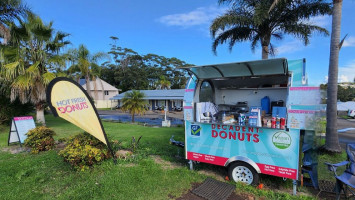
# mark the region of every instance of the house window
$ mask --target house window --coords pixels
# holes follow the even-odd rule
[[[104,91],[105,96],[106,95],[109,95],[109,91]]]

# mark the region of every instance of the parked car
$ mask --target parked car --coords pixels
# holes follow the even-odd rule
[[[349,110],[348,112],[348,116],[354,118],[355,120],[355,110]]]

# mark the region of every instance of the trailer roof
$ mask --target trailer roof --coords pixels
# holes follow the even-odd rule
[[[271,59],[253,61],[219,64],[198,66],[184,67],[179,67],[180,69],[184,69],[193,74],[199,79],[214,79],[221,78],[244,77],[262,76],[275,75],[286,75],[288,72],[288,68],[287,59],[283,58],[279,58],[275,59]]]

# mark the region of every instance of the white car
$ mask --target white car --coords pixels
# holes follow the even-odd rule
[[[354,118],[355,120],[355,110],[349,110],[348,112],[348,116]]]

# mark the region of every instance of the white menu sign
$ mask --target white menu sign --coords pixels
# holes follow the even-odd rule
[[[32,116],[26,116],[22,117],[14,117],[11,124],[9,135],[8,144],[16,142],[24,143],[24,141],[27,137],[27,135],[26,135],[28,131],[36,127]]]

